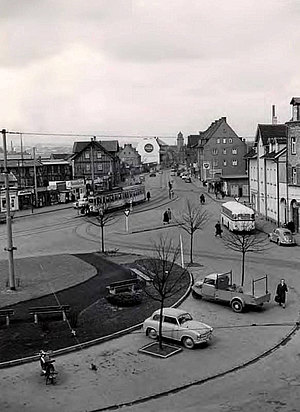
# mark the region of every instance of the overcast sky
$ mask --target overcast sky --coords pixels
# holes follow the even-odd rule
[[[271,123],[271,105],[276,104],[278,122],[286,122],[290,117],[290,97],[300,96],[300,0],[20,0],[0,0],[1,41],[0,46],[0,81],[1,127],[8,130],[133,135],[175,136],[180,130],[186,136],[207,128],[212,121],[223,116],[241,137],[255,135],[257,123]]]

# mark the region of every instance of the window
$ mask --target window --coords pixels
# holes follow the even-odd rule
[[[232,162],[232,166],[237,166],[238,162],[236,159],[233,159]]]
[[[155,314],[153,317],[154,322],[155,321],[159,321],[160,319],[160,315],[159,314]]]
[[[86,151],[84,155],[85,159],[90,159],[90,152],[88,151]]]
[[[223,166],[227,166],[227,161],[225,160],[223,160]]]
[[[220,144],[221,140],[220,138],[217,138],[216,141],[217,144]]]
[[[226,144],[227,140],[226,138],[223,138],[223,144]]]
[[[231,138],[229,138],[229,143],[233,143],[233,139]]]
[[[88,173],[91,169],[91,168],[90,164],[86,164],[86,170]]]
[[[291,152],[292,154],[296,154],[296,139],[294,135],[291,140]]]
[[[292,169],[292,184],[297,185],[297,170],[294,166]]]
[[[232,154],[236,155],[237,153],[237,149],[235,148],[233,149],[232,150]]]
[[[102,163],[98,163],[97,168],[98,171],[103,171],[103,164]]]
[[[102,155],[103,154],[99,151],[97,151],[97,159],[101,159]]]
[[[227,149],[225,148],[223,148],[223,154],[227,155],[225,154],[227,154]]]
[[[177,325],[177,319],[169,316],[164,316],[164,322],[166,322],[170,324]]]
[[[218,165],[218,160],[213,160],[213,167],[217,167]]]
[[[206,278],[205,277],[204,283],[210,285],[215,285],[215,280],[214,279]]]
[[[212,153],[213,155],[217,155],[218,153],[218,149],[214,148],[213,150],[212,148]]]

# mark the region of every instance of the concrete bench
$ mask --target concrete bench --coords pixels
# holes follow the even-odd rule
[[[34,314],[34,323],[37,324],[38,322],[38,315],[53,314],[61,313],[63,318],[63,321],[66,321],[66,312],[70,311],[70,306],[68,305],[63,305],[59,306],[51,306],[37,307],[33,307],[29,308],[30,314]]]
[[[2,309],[4,310],[0,310],[0,317],[5,317],[6,319],[6,325],[9,326],[10,320],[10,316],[13,316],[14,314],[14,310],[10,309]]]
[[[124,292],[134,292],[138,283],[138,279],[127,279],[127,280],[115,282],[106,287],[106,288],[110,294],[114,294]]]

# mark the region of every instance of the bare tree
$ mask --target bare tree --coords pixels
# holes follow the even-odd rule
[[[186,200],[184,209],[179,218],[174,217],[178,225],[189,234],[190,238],[190,264],[193,264],[193,245],[194,235],[196,231],[203,228],[209,219],[209,215],[203,206],[198,204],[194,204],[189,201],[191,200]]]
[[[102,253],[105,253],[104,232],[105,225],[106,226],[107,226],[111,225],[114,221],[116,217],[116,213],[115,212],[111,212],[101,209],[100,208],[98,216],[97,214],[97,220],[93,220],[92,218],[87,216],[85,220],[89,223],[100,228],[101,238],[101,249]]]
[[[152,281],[151,286],[145,289],[145,293],[152,299],[160,302],[160,310],[159,331],[158,335],[159,343],[159,348],[163,349],[162,340],[162,328],[163,310],[166,300],[167,299],[173,296],[181,290],[183,281],[187,273],[185,269],[176,264],[180,251],[179,245],[173,248],[173,242],[166,237],[160,237],[159,241],[153,245],[154,249],[154,256],[147,259],[147,263],[148,275]]]
[[[269,248],[265,234],[258,232],[251,232],[245,230],[238,232],[225,232],[223,236],[223,240],[226,248],[235,251],[242,253],[241,270],[241,286],[244,286],[245,276],[245,259],[247,253],[261,253]]]

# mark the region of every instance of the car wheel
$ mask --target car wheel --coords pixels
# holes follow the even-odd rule
[[[152,328],[148,328],[146,334],[146,335],[152,339],[155,339],[153,340],[157,339],[158,335],[156,330]]]
[[[189,349],[193,349],[195,345],[194,340],[192,338],[188,337],[184,337],[182,340],[182,343],[185,348]]]
[[[193,298],[198,299],[202,299],[202,296],[198,294],[193,290],[192,289],[192,294]]]
[[[233,311],[237,313],[241,313],[243,310],[243,305],[241,301],[236,299],[231,302],[231,307]]]

